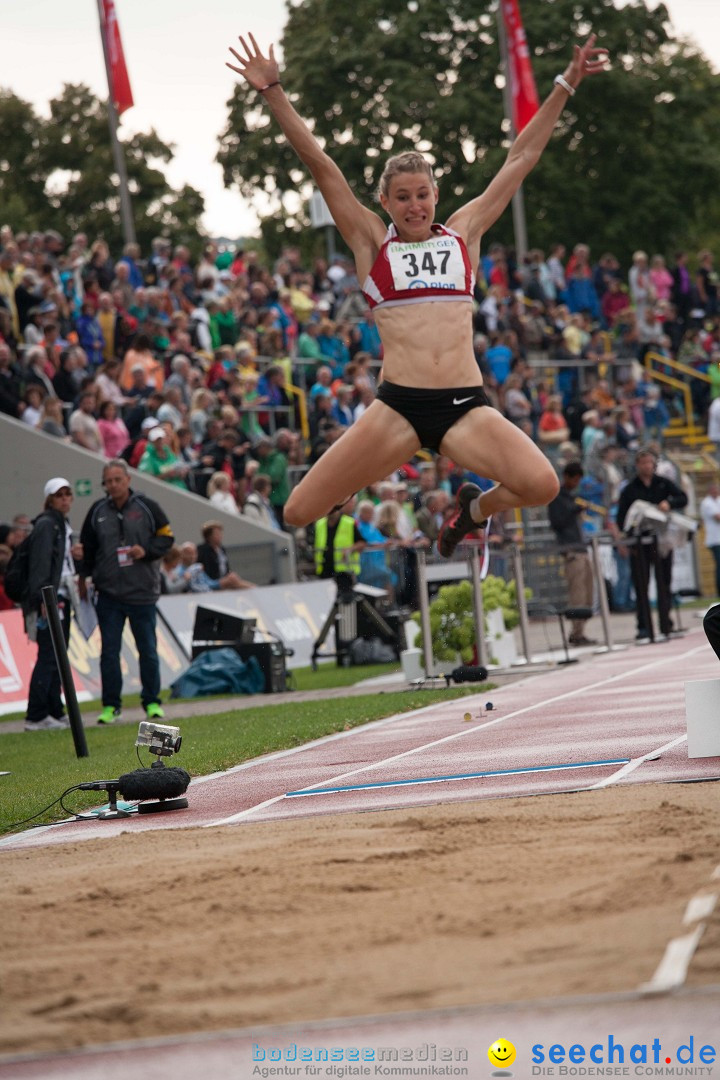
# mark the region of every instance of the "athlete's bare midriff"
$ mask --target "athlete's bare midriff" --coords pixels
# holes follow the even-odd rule
[[[375,318],[384,348],[383,377],[396,384],[419,388],[452,388],[482,384],[482,378],[473,351],[472,305],[466,301],[429,301],[376,309]]]

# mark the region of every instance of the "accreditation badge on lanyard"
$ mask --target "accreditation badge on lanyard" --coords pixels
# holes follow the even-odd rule
[[[120,544],[116,547],[117,558],[119,567],[124,568],[132,566],[134,561],[131,554],[132,545],[126,543],[125,534],[125,530],[124,517],[122,513],[117,513]]]
[[[387,245],[388,257],[394,286],[397,291],[412,289],[439,289],[464,293],[466,289],[466,269],[458,238],[453,236],[441,235],[431,237],[425,241],[411,243],[392,241]]]
[[[117,551],[118,565],[123,568],[132,566],[134,561],[131,554],[131,546],[126,545],[117,547]]]

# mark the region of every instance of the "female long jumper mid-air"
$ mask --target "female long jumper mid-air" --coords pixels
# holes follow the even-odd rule
[[[326,154],[284,93],[272,45],[266,58],[251,35],[238,38],[244,54],[230,48],[239,66],[227,63],[261,93],[296,153],[312,174],[348,247],[352,250],[365,297],[374,310],[384,349],[383,378],[376,400],[311,469],[289,497],[284,516],[289,525],[304,526],[320,518],[357,491],[393,472],[423,447],[437,450],[471,471],[497,482],[484,494],[475,484],[465,483],[458,492],[456,509],[445,525],[438,544],[441,555],[450,556],[461,538],[495,513],[509,508],[544,505],[556,495],[559,485],[554,470],[537,445],[490,405],[480,381],[473,349],[472,298],[481,237],[499,217],[542,154],[566,102],[586,76],[604,71],[608,52],[595,46],[595,34],[582,46],[574,45],[573,58],[532,120],[516,138],[501,169],[484,192],[455,212],[444,227],[433,222],[439,195],[430,164],[413,150],[388,159],[379,183],[379,202],[392,221],[390,227],[357,200],[339,168]]]

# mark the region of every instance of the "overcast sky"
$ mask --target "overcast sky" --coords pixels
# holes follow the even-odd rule
[[[136,106],[124,114],[120,131],[146,131],[153,127],[164,141],[175,145],[176,156],[168,171],[169,182],[176,187],[188,182],[204,194],[206,202],[205,225],[212,234],[234,237],[253,234],[257,222],[253,209],[237,192],[224,190],[220,167],[214,163],[218,136],[226,124],[227,107],[236,76],[224,66],[228,48],[244,30],[251,30],[261,44],[279,40],[286,18],[285,0],[265,0],[253,5],[221,0],[116,0],[116,7]],[[47,115],[47,101],[58,94],[65,82],[83,82],[99,95],[108,96],[98,28],[97,0],[22,0],[12,4],[5,0],[0,21],[3,45],[3,62],[0,86],[9,89]],[[717,0],[665,0],[676,31],[697,41],[716,70],[720,70],[720,19],[717,14]]]

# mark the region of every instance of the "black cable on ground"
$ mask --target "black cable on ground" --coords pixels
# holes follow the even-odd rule
[[[34,815],[26,819],[12,823],[7,828],[12,829],[28,823],[32,822],[42,814],[46,812],[59,803],[67,813],[68,811],[64,806],[62,801],[67,795],[76,790],[80,789],[80,785],[75,785],[65,790],[57,799]],[[45,826],[57,823],[56,821],[38,823],[38,827]]]

